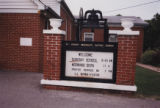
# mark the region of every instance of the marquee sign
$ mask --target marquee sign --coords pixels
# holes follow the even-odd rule
[[[114,83],[116,78],[116,67],[117,57],[116,59],[117,53],[117,44],[113,43],[109,45],[103,43],[102,45],[104,46],[100,47],[97,47],[95,43],[94,46],[88,46],[93,44],[89,43],[90,44],[85,43],[84,45],[82,41],[81,43],[78,44],[82,46],[72,46],[71,44],[65,43],[62,46],[62,61],[61,67],[62,65],[61,72],[61,80],[70,80],[85,81],[104,82],[109,82]],[[76,45],[74,42],[73,45],[75,44]],[[82,45],[80,44],[82,43]],[[87,46],[84,46],[85,45]]]
[[[113,52],[96,52],[78,51],[66,51],[66,56],[65,76],[70,77],[88,78],[105,79],[112,79],[113,77]]]

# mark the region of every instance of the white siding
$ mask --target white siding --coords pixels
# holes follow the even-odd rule
[[[38,11],[38,5],[36,4],[31,0],[0,0],[0,13],[37,13]]]
[[[56,0],[41,0],[45,5],[51,8],[59,15],[60,15],[60,3]]]
[[[26,9],[24,8],[37,9],[37,5],[32,2],[34,1],[30,0],[0,0],[0,9],[8,9],[21,8]]]
[[[32,13],[39,12],[37,11],[44,8],[38,7],[39,2],[40,4],[41,6],[43,2],[46,6],[47,6],[51,8],[59,15],[60,15],[60,3],[56,0],[41,0],[41,1],[40,3],[39,0],[37,0],[38,2],[38,4],[35,3],[34,0],[0,0],[0,13],[4,13],[9,12],[14,13],[12,12],[23,13],[28,13],[26,12],[30,13],[34,12]]]

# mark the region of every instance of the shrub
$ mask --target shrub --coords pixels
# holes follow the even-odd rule
[[[152,50],[146,50],[142,56],[141,58],[141,62],[145,64],[149,64],[153,65],[154,64],[153,61],[156,54],[156,51]]]
[[[154,55],[153,56],[152,61],[152,65],[154,65],[160,67],[160,50],[156,50],[156,54]]]

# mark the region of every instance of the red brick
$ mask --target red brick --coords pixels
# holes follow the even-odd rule
[[[44,34],[44,51],[45,49],[44,54],[44,63],[43,67],[44,71],[44,77],[45,79],[54,80],[60,80],[61,64],[61,43],[60,45],[61,41],[62,41],[64,36],[60,35],[52,35]],[[53,39],[55,39],[54,41],[53,43]],[[57,44],[58,42],[59,44]],[[47,66],[46,64],[47,62]]]
[[[16,70],[23,71],[38,72],[42,72],[43,51],[43,36],[42,32],[43,28],[43,20],[40,16],[40,14],[24,14],[20,13],[14,14],[16,13],[10,14],[12,13],[8,14],[6,13],[4,14],[0,14],[0,38],[0,69],[3,70]],[[30,47],[24,46],[20,46],[20,37],[23,37],[32,38],[32,44],[34,44]]]
[[[137,44],[135,45],[132,43],[137,43],[138,37],[136,36],[118,36],[118,55],[117,70],[116,79],[117,77],[116,82],[117,84],[128,85],[134,85],[135,69],[136,62],[136,58]]]

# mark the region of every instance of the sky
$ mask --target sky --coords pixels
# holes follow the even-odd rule
[[[90,10],[94,8],[96,10],[101,10],[103,14],[103,16],[113,16],[119,14],[123,15],[124,16],[133,16],[140,17],[144,20],[148,20],[152,18],[157,13],[159,13],[160,15],[160,0],[159,1],[151,4],[141,6],[133,8],[126,9],[118,11],[110,12],[107,11],[114,10],[115,10],[132,6],[138,5],[143,3],[154,2],[152,1],[157,1],[159,0],[65,0],[70,9],[74,16],[75,15],[79,15],[80,6],[81,8],[82,6],[84,13],[86,10]]]

